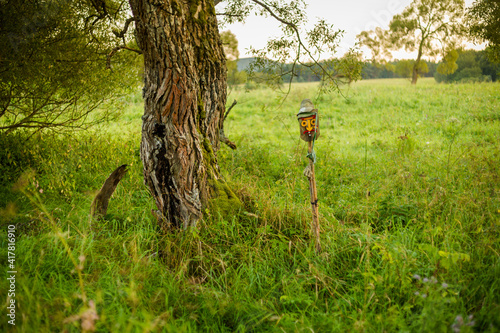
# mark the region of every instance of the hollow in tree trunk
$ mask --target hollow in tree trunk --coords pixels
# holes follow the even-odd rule
[[[145,67],[143,96],[145,103],[142,128],[141,157],[143,162],[145,182],[153,195],[161,217],[166,222],[163,226],[187,227],[196,224],[208,203],[211,193],[210,184],[218,183],[219,171],[215,154],[219,147],[219,131],[225,109],[226,95],[226,70],[225,57],[218,31],[213,0],[184,1],[176,0],[130,0],[136,23],[137,39],[144,56]]]

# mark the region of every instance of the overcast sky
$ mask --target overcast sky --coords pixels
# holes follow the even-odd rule
[[[412,0],[305,0],[308,5],[307,11],[309,19],[309,25],[313,25],[317,18],[323,18],[334,25],[336,29],[341,29],[345,31],[344,37],[341,43],[341,54],[354,45],[356,35],[365,30],[371,30],[377,27],[387,28],[392,17],[396,14],[400,13],[410,4]],[[250,16],[244,24],[239,23],[226,26],[223,30],[229,30],[235,34],[239,44],[240,59],[251,56],[247,51],[248,47],[260,48],[264,47],[269,37],[279,36],[280,31],[279,26],[273,18],[267,18],[254,16]],[[402,52],[394,55],[398,58],[402,58],[412,56]],[[466,5],[469,6],[475,1],[472,0],[466,0]]]

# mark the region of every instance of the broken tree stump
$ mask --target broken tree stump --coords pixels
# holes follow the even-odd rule
[[[109,200],[111,196],[114,192],[118,184],[121,180],[128,170],[126,164],[119,167],[107,178],[102,187],[94,199],[91,205],[91,215],[92,219],[98,219],[102,218],[106,215],[108,206]]]

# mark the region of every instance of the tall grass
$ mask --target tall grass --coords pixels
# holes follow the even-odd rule
[[[227,101],[239,100],[225,123],[225,132],[239,147],[234,151],[222,146],[217,156],[224,176],[245,204],[245,212],[231,217],[209,211],[197,229],[161,235],[150,212],[155,206],[142,182],[142,172],[138,149],[142,109],[139,94],[131,96],[120,120],[102,129],[68,138],[38,137],[27,141],[21,136],[1,137],[1,249],[7,248],[6,224],[15,224],[19,233],[16,244],[17,286],[17,319],[15,328],[0,320],[2,330],[28,332],[75,331],[172,332],[275,331],[296,332],[363,331],[456,332],[500,330],[500,261],[499,257],[500,199],[500,96],[498,84],[438,85],[424,78],[415,88],[403,80],[366,80],[344,89],[343,95],[317,95],[315,84],[295,84],[284,103],[278,93],[264,88],[249,91],[234,89]],[[312,236],[308,183],[302,172],[307,163],[305,142],[300,141],[296,116],[301,101],[310,97],[319,110],[321,135],[315,146],[318,159],[316,166],[321,220],[323,253],[316,255]],[[131,165],[110,203],[107,217],[101,223],[89,225],[89,208],[94,195],[110,172],[120,164]],[[8,288],[5,268],[0,274],[1,293]],[[6,268],[7,256],[3,249],[0,259]]]

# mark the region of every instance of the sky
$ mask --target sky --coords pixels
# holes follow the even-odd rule
[[[388,24],[394,15],[402,12],[413,0],[305,0],[308,5],[306,10],[308,14],[309,20],[308,24],[311,28],[317,18],[323,18],[337,29],[345,30],[345,33],[340,45],[339,55],[341,55],[356,43],[356,35],[362,31],[374,29],[376,27],[388,28]],[[226,26],[223,30],[229,30],[236,35],[239,45],[240,58],[244,58],[252,56],[247,51],[249,47],[260,48],[264,47],[268,38],[279,36],[280,31],[278,22],[272,18],[249,16],[244,24],[238,23]],[[414,56],[403,51],[392,54],[396,58],[411,58]],[[475,0],[465,0],[466,5],[470,6]],[[475,47],[472,44],[467,47],[474,48],[483,48],[480,46]],[[365,57],[369,58],[370,53],[365,51]]]

